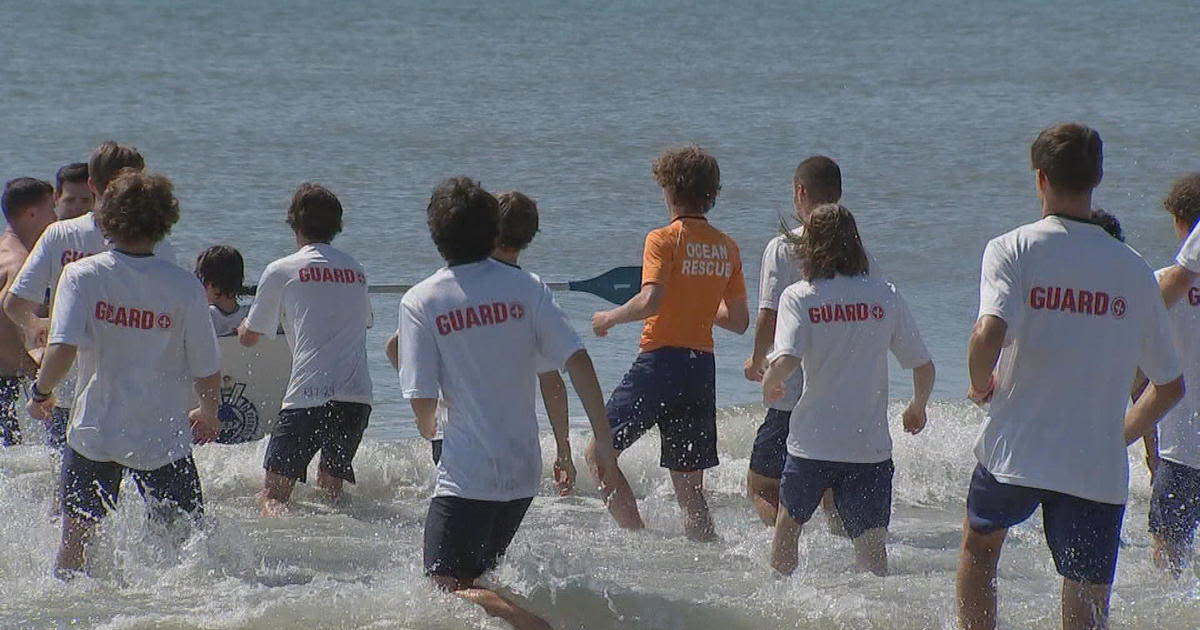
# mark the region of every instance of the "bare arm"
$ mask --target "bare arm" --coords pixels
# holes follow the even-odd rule
[[[787,381],[801,365],[801,359],[791,355],[784,355],[773,360],[767,368],[763,378],[763,389],[765,398],[769,401],[779,400],[784,394]]]
[[[387,340],[385,343],[385,353],[392,367],[397,370],[399,369],[398,342],[398,333],[393,333]]]
[[[220,432],[220,422],[218,413],[220,402],[221,373],[219,371],[208,376],[195,379],[194,389],[199,399],[199,407],[191,412],[189,416],[192,427],[194,441],[198,443],[205,443],[215,440]]]
[[[714,323],[718,326],[739,335],[743,334],[747,329],[749,325],[749,313],[747,304],[744,298],[731,304],[728,300],[723,300],[718,310]]]
[[[747,380],[754,381],[761,381],[766,367],[766,357],[773,347],[774,342],[777,314],[776,310],[763,308],[758,311],[755,324],[754,343],[752,355],[745,363],[744,370]]]
[[[593,331],[598,336],[605,336],[610,328],[616,325],[643,320],[657,314],[663,300],[664,290],[660,285],[653,283],[643,285],[641,291],[622,306],[606,311],[597,312],[593,317]]]
[[[438,399],[434,398],[414,398],[410,400],[410,404],[416,417],[416,421],[420,435],[426,439],[432,439],[436,436],[437,430],[437,407]]]
[[[45,400],[37,401],[31,397],[27,405],[28,412],[35,419],[44,420],[48,419],[55,404],[55,397],[52,392],[62,381],[69,371],[76,357],[77,347],[73,345],[59,344],[50,344],[43,356],[43,363],[33,387],[38,392],[49,395]]]
[[[936,370],[933,362],[929,361],[923,365],[916,367],[913,371],[913,384],[914,392],[913,397],[902,416],[904,431],[914,435],[920,433],[925,427],[927,423],[927,407],[929,399],[932,393],[936,377]]]
[[[239,325],[237,332],[240,344],[245,347],[253,347],[259,342],[263,335],[260,333],[252,331],[246,326],[245,320]]]
[[[985,315],[976,322],[969,341],[968,356],[970,385],[968,393],[968,397],[975,402],[981,404],[991,399],[993,385],[993,372],[1000,355],[1007,330],[1007,324],[1004,320],[992,315]]]
[[[565,382],[558,371],[540,373],[538,377],[543,401],[556,443],[556,458],[553,466],[555,483],[560,494],[565,496],[570,493],[574,486],[576,475],[570,442],[569,427],[569,409]]]
[[[1172,266],[1162,273],[1158,281],[1160,290],[1165,304],[1169,308],[1180,300],[1200,275],[1177,264]]]
[[[49,319],[38,315],[43,305],[20,297],[10,292],[6,292],[3,301],[3,310],[10,320],[22,331],[25,347],[30,350],[45,346],[49,327]]]
[[[1156,425],[1163,416],[1182,399],[1185,389],[1183,377],[1181,376],[1174,380],[1164,384],[1159,385],[1151,383],[1125,416],[1125,427],[1124,436],[1127,445],[1137,441],[1156,429]]]
[[[586,350],[581,349],[573,354],[565,364],[574,390],[581,401],[590,423],[599,454],[606,454],[615,464],[615,455],[612,451],[612,442],[611,429],[605,408],[603,396],[592,361]]]

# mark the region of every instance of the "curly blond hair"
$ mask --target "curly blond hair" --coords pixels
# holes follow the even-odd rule
[[[671,149],[664,152],[653,162],[652,172],[658,185],[671,193],[676,202],[692,212],[706,213],[713,207],[720,190],[720,171],[716,158],[696,144],[681,148]]]
[[[123,169],[109,183],[95,211],[97,225],[108,240],[121,243],[156,243],[164,239],[180,217],[179,204],[173,193],[173,184],[166,176],[134,169]]]

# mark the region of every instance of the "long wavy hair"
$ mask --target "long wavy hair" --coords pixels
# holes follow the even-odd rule
[[[805,223],[802,236],[789,232],[785,236],[800,257],[804,278],[809,281],[833,278],[837,275],[852,276],[869,274],[869,262],[861,241],[855,220],[850,210],[839,204],[825,204],[815,208]]]

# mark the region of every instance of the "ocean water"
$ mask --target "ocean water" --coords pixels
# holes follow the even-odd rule
[[[741,493],[749,446],[761,414],[756,387],[740,377],[750,338],[717,333],[723,465],[709,476],[722,544],[696,545],[683,540],[666,476],[657,467],[656,440],[642,442],[624,457],[652,530],[636,537],[614,530],[593,493],[539,499],[496,578],[561,628],[950,628],[955,549],[979,412],[965,403],[965,340],[974,317],[979,256],[987,239],[1038,216],[1027,146],[1040,127],[1068,119],[1097,126],[1106,141],[1106,175],[1095,201],[1123,220],[1130,242],[1156,267],[1169,261],[1175,241],[1159,203],[1175,175],[1200,168],[1200,107],[1192,80],[1200,71],[1199,6],[1191,2],[1097,3],[807,3],[363,2],[29,3],[0,0],[0,177],[45,176],[109,137],[134,144],[176,183],[184,214],[172,237],[186,258],[214,242],[241,248],[251,277],[293,248],[283,212],[294,186],[312,180],[333,187],[347,208],[346,232],[336,242],[363,261],[373,283],[416,282],[440,265],[422,220],[428,193],[444,176],[472,175],[494,190],[521,189],[540,201],[543,229],[521,262],[547,279],[580,279],[639,260],[643,234],[667,220],[649,162],[664,147],[695,141],[717,154],[724,188],[710,219],[740,242],[747,276],[754,285],[762,247],[790,212],[790,170],[806,155],[826,152],[843,166],[846,204],[855,211],[867,245],[908,299],[940,371],[931,428],[920,437],[898,436],[892,578],[880,580],[849,572],[849,549],[815,522],[797,578],[776,582],[764,564],[770,534],[757,525]],[[297,515],[263,522],[253,512],[263,444],[198,450],[212,517],[209,531],[179,551],[144,535],[138,501],[124,501],[102,537],[98,577],[62,587],[48,577],[58,529],[48,512],[54,471],[46,450],[32,445],[0,451],[0,628],[433,628],[498,627],[468,606],[432,592],[419,576],[420,532],[431,467],[381,351],[399,300],[381,295],[370,340],[377,403],[358,466],[362,480],[348,509],[324,510],[303,490]],[[1136,462],[1125,547],[1114,598],[1114,628],[1200,628],[1197,580],[1165,582],[1149,567],[1145,524],[1147,477]],[[1058,583],[1036,523],[1016,530],[1002,562],[1002,623],[1009,628],[1055,628]],[[614,386],[634,356],[638,329],[628,325],[588,344],[606,390]],[[581,332],[602,301],[573,293],[560,299]],[[909,395],[909,376],[893,370],[892,397]]]

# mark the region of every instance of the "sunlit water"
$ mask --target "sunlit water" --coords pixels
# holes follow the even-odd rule
[[[907,297],[939,369],[938,400],[959,400],[965,387],[965,338],[974,317],[979,256],[986,240],[1036,215],[1027,146],[1038,128],[1074,118],[1096,125],[1106,140],[1106,174],[1096,202],[1121,217],[1132,244],[1157,265],[1169,260],[1174,240],[1158,202],[1176,174],[1200,168],[1200,109],[1193,78],[1200,75],[1200,8],[1194,2],[973,4],[947,2],[781,3],[391,2],[187,3],[0,2],[0,177],[45,176],[110,137],[139,145],[151,166],[175,179],[184,214],[172,237],[187,260],[208,243],[231,243],[244,251],[252,281],[267,262],[291,251],[282,211],[294,186],[309,179],[333,187],[348,208],[346,231],[336,242],[362,260],[373,282],[416,282],[440,264],[423,225],[428,192],[443,177],[466,173],[494,189],[520,188],[540,200],[543,229],[522,262],[548,279],[578,279],[639,260],[644,233],[666,221],[648,163],[664,147],[695,140],[716,152],[724,189],[711,220],[739,240],[752,286],[762,248],[790,207],[790,171],[804,156],[821,151],[838,159],[866,243]],[[377,398],[351,507],[332,512],[301,488],[297,513],[273,522],[254,517],[253,496],[261,481],[262,445],[201,448],[198,457],[209,503],[209,531],[179,551],[144,538],[139,501],[124,500],[101,539],[95,578],[62,586],[48,576],[58,528],[49,514],[54,472],[46,449],[30,446],[0,451],[0,628],[457,628],[494,626],[469,606],[431,592],[419,575],[421,523],[429,490],[429,463],[380,348],[396,317],[396,297],[378,297],[370,354]],[[592,492],[560,500],[545,485],[495,582],[507,586],[562,628],[945,628],[952,622],[953,569],[978,413],[963,403],[938,402],[927,435],[897,438],[897,497],[891,548],[893,576],[883,581],[850,571],[849,545],[826,534],[819,516],[804,542],[804,562],[795,579],[776,582],[765,566],[769,533],[757,524],[741,493],[757,410],[755,386],[740,377],[750,338],[717,334],[723,465],[709,475],[722,544],[685,542],[654,439],[640,442],[625,458],[651,528],[635,536],[615,531]],[[1200,627],[1197,580],[1163,581],[1147,562],[1147,477],[1136,456],[1133,490],[1114,601],[1114,628]],[[1036,522],[1014,532],[1002,564],[1002,618],[1006,628],[1053,628],[1057,619],[1057,581]],[[638,330],[629,325],[587,344],[608,390],[632,361]],[[602,302],[588,295],[567,295],[561,300],[579,331]],[[893,398],[908,395],[908,374],[892,370]]]

